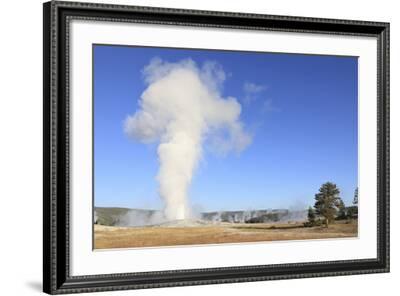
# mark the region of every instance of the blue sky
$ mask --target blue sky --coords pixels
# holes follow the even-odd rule
[[[200,210],[219,210],[285,208],[305,207],[314,203],[314,196],[323,182],[330,181],[336,183],[346,204],[350,204],[357,184],[357,100],[358,62],[356,57],[349,57],[197,50],[95,45],[94,50],[94,195],[96,206],[110,206],[161,209],[163,204],[157,193],[157,144],[144,144],[128,138],[124,133],[123,126],[125,118],[139,108],[138,101],[146,86],[141,71],[155,56],[172,63],[190,58],[199,65],[209,61],[214,61],[221,65],[228,77],[223,85],[222,95],[235,97],[242,106],[241,120],[253,135],[252,144],[239,154],[233,153],[221,156],[204,147],[203,159],[195,173],[189,194],[192,205]]]

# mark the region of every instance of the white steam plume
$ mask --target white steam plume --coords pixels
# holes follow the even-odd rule
[[[158,154],[160,167],[157,177],[159,184],[159,193],[165,204],[164,214],[168,220],[185,219],[190,218],[191,214],[187,196],[194,172],[202,155],[202,145],[206,137],[211,134],[224,136],[217,141],[224,151],[234,150],[239,152],[251,143],[251,136],[244,131],[242,122],[240,120],[241,106],[234,97],[222,98],[220,91],[226,76],[220,65],[213,62],[207,62],[200,68],[190,59],[174,63],[165,62],[158,58],[154,58],[143,70],[144,79],[148,86],[141,96],[140,103],[140,108],[135,114],[127,116],[124,123],[124,131],[130,137],[146,143],[159,141]],[[222,130],[226,132],[217,132]]]

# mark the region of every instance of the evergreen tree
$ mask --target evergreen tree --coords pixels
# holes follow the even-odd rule
[[[358,206],[358,186],[355,190],[354,195],[353,204],[356,206]]]
[[[326,182],[320,187],[319,191],[315,196],[315,203],[314,207],[317,215],[324,216],[325,220],[326,227],[328,227],[330,222],[334,220],[340,206],[341,199],[339,195],[340,191],[336,184],[330,182]]]
[[[347,218],[347,214],[346,207],[343,201],[341,200],[343,199],[339,199],[338,204],[338,210],[337,219],[338,219],[342,220]]]
[[[310,206],[308,210],[308,223],[309,221],[310,225],[314,225],[315,223],[315,222],[316,217],[315,210]]]
[[[354,219],[358,218],[358,186],[355,190],[354,194],[353,205],[354,206],[349,207],[348,210],[348,215],[349,217]]]

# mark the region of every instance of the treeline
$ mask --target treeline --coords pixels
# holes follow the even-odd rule
[[[327,227],[336,220],[341,220],[358,219],[358,189],[357,187],[354,193],[353,204],[350,206],[346,206],[340,196],[340,191],[336,184],[331,182],[327,182],[322,184],[320,188],[318,193],[315,194],[315,201],[314,206],[310,206],[308,210],[308,221],[304,223],[304,226],[308,227],[325,225]]]

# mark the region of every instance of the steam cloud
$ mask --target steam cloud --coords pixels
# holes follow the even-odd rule
[[[206,62],[200,68],[193,60],[188,59],[175,63],[170,63],[155,57],[143,70],[144,80],[148,86],[142,94],[139,103],[141,108],[132,115],[127,116],[124,123],[124,131],[129,137],[145,143],[160,142],[157,151],[160,166],[157,177],[159,185],[159,193],[165,204],[164,215],[167,220],[187,219],[191,217],[190,207],[187,195],[192,178],[203,152],[202,146],[206,138],[212,135],[214,145],[225,153],[232,151],[240,152],[250,144],[252,140],[251,136],[244,131],[243,124],[240,120],[241,106],[234,97],[221,97],[221,91],[222,85],[226,78],[225,73],[220,65],[214,62]]]

